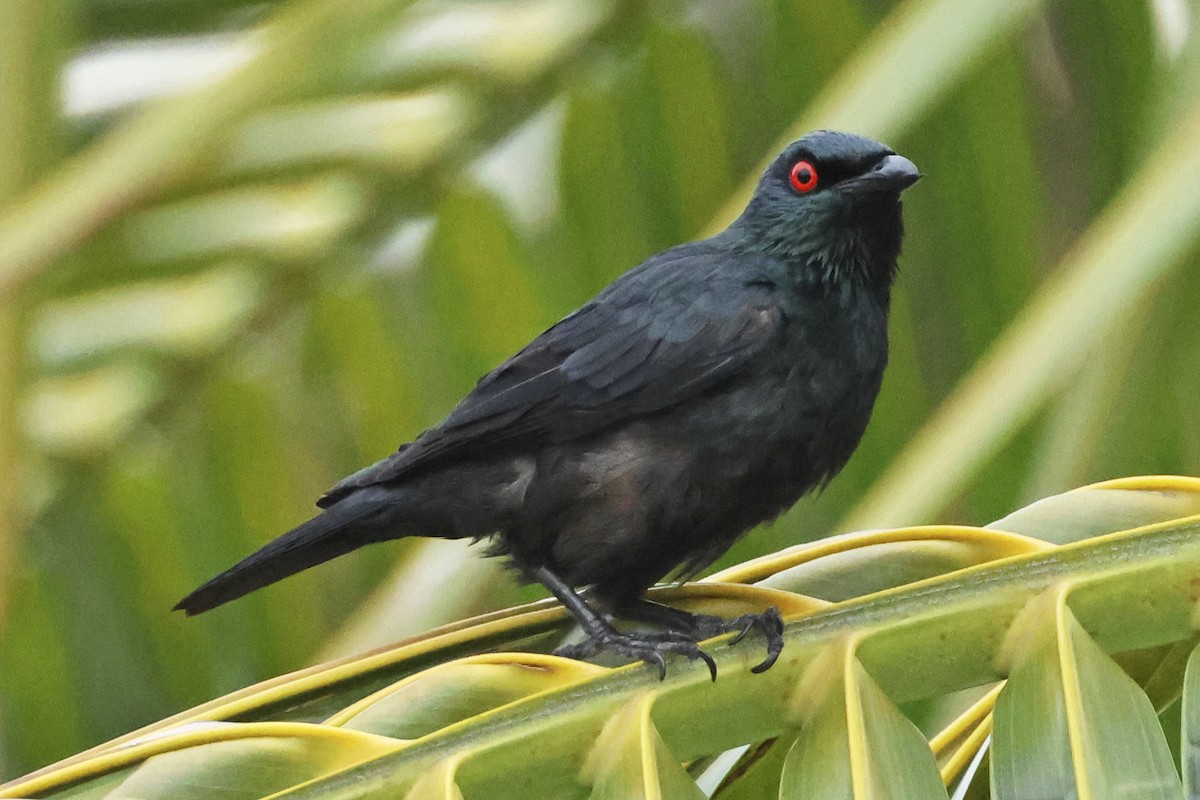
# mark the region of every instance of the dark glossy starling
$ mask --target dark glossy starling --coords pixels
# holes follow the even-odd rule
[[[646,601],[644,591],[667,575],[688,576],[708,565],[751,527],[769,520],[838,473],[854,451],[868,422],[887,360],[887,313],[902,237],[900,193],[921,177],[913,163],[880,143],[843,132],[817,131],[788,146],[765,172],[743,214],[717,236],[662,251],[628,272],[487,375],[443,421],[385,459],[346,478],[318,500],[319,515],[276,539],[184,598],[176,607],[194,615],[369,543],[411,536],[491,539],[527,578],[543,583],[575,615],[588,640],[559,651],[581,658],[603,650],[664,666],[663,652],[711,661],[696,643],[724,631],[759,629],[768,639],[767,669],[782,649],[782,625],[777,611],[730,620],[691,614]],[[613,628],[612,617],[657,623],[664,632],[626,634]],[[586,600],[575,590],[591,586]]]

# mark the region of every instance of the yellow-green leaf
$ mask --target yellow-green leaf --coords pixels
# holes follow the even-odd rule
[[[654,701],[652,692],[632,699],[609,719],[588,757],[583,773],[592,786],[591,799],[598,800],[700,800],[705,797],[692,779],[668,750],[655,729],[650,714]]]
[[[932,752],[919,730],[900,712],[864,670],[854,654],[854,641],[836,644],[814,662],[799,687],[806,694],[795,701],[805,704],[815,702],[815,708],[801,706],[801,728],[784,764],[780,786],[780,800],[807,800],[845,798],[849,800],[885,800],[889,798],[921,800],[947,797]]]
[[[992,757],[992,796],[997,800],[1013,800],[1035,796],[1070,796],[1087,800],[1141,798],[1178,798],[1180,787],[1167,744],[1153,708],[1145,694],[1081,626],[1067,604],[1072,586],[1065,584],[1054,587],[1026,607],[1011,635],[1028,639],[997,702]]]

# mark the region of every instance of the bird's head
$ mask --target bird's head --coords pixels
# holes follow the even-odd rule
[[[903,232],[900,193],[922,177],[913,163],[881,143],[852,134],[820,130],[809,134],[788,146],[765,171],[747,209],[729,231],[744,245],[783,257],[802,282],[830,286],[862,283],[887,292],[893,280]]]

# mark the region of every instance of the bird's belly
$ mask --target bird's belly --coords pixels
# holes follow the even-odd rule
[[[862,436],[875,394],[858,397],[841,385],[827,385],[814,394],[811,382],[802,388],[783,381],[740,391],[716,400],[711,410],[714,424],[702,426],[711,431],[708,445],[693,466],[694,480],[679,484],[680,492],[697,496],[697,501],[683,504],[688,513],[673,526],[682,540],[691,539],[694,531],[718,549],[713,558],[749,528],[775,518],[806,493],[824,484],[843,467]],[[696,547],[707,542],[694,541]]]
[[[839,386],[816,386],[810,379],[802,385],[787,375],[744,384],[732,392],[715,394],[587,440],[566,444],[542,454],[517,527],[509,536],[536,558],[544,558],[576,585],[595,584],[611,597],[634,596],[675,568],[699,569],[718,556],[749,528],[774,517],[839,470],[860,438],[874,397],[851,397]]]

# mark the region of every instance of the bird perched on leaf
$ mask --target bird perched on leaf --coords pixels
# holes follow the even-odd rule
[[[559,652],[582,658],[604,651],[654,664],[665,675],[664,654],[677,653],[715,665],[697,643],[724,632],[759,630],[767,637],[767,659],[754,670],[768,669],[782,648],[782,623],[777,610],[730,620],[693,614],[647,601],[644,590],[669,574],[693,575],[720,555],[748,529],[772,518],[838,473],[854,451],[868,422],[887,360],[887,313],[902,237],[900,193],[921,177],[913,163],[877,141],[844,133],[817,130],[788,146],[765,171],[746,209],[728,228],[711,238],[670,248],[632,269],[484,377],[445,419],[387,458],[347,477],[319,499],[320,513],[190,593],[176,607],[194,615],[364,545],[403,537],[490,538],[528,579],[539,581],[570,610],[587,638]],[[663,632],[621,632],[613,618],[656,623]]]

